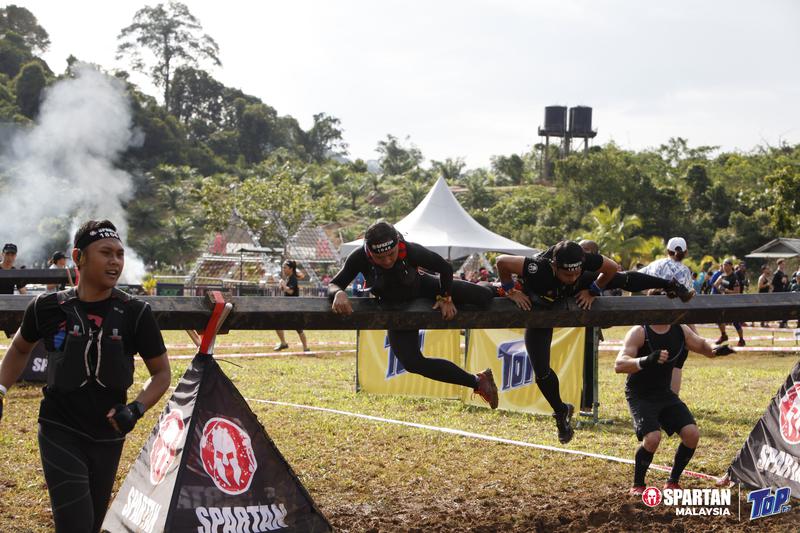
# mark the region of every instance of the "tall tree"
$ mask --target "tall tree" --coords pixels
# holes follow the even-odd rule
[[[408,147],[402,146],[397,138],[389,134],[386,139],[379,141],[376,151],[381,154],[380,161],[381,167],[385,175],[398,175],[403,174],[417,167],[424,159],[421,152],[417,147],[412,145]]]
[[[320,113],[313,116],[314,124],[306,134],[307,141],[306,148],[312,160],[316,162],[323,162],[331,155],[337,155],[342,156],[347,154],[348,145],[343,139],[343,135],[340,120],[324,113]]]
[[[517,153],[510,156],[496,156],[492,158],[492,166],[494,171],[498,174],[507,178],[513,185],[520,185],[525,181],[526,173],[525,162]]]
[[[220,67],[218,44],[207,34],[202,33],[202,27],[197,18],[193,16],[185,4],[171,1],[167,4],[160,3],[153,7],[147,6],[137,11],[132,24],[122,29],[118,37],[117,59],[129,57],[133,69],[149,75],[156,86],[163,89],[164,104],[169,112],[170,106],[171,84],[174,71],[179,66],[198,66],[200,60],[205,59]],[[151,52],[155,59],[152,65],[147,66],[142,54],[143,49]]]
[[[4,38],[7,33],[12,32],[20,36],[26,45],[33,53],[40,54],[47,50],[50,44],[49,36],[47,32],[38,22],[35,16],[26,8],[12,4],[0,9],[0,37]]]
[[[14,80],[17,104],[23,115],[31,119],[35,118],[39,110],[41,99],[41,94],[47,83],[47,79],[44,69],[38,61],[32,61],[24,66],[18,75]]]

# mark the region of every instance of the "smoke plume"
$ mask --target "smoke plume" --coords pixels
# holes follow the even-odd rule
[[[0,226],[0,242],[14,242],[19,246],[18,264],[32,264],[40,262],[56,250],[71,252],[70,240],[79,225],[89,219],[108,219],[116,224],[125,241],[128,229],[122,204],[133,192],[131,175],[114,166],[121,154],[141,140],[133,128],[130,103],[123,83],[85,64],[74,66],[72,77],[57,82],[46,90],[37,120],[31,127],[16,129],[5,142],[0,155],[0,187],[2,194],[2,222]],[[121,281],[130,283],[138,282],[144,274],[144,265],[130,248],[126,248],[126,263]]]

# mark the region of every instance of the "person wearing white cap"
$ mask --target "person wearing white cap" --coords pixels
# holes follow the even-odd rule
[[[681,237],[673,237],[668,240],[667,247],[668,257],[657,260],[644,267],[640,272],[669,280],[673,278],[683,285],[688,289],[693,289],[693,283],[690,269],[682,263],[687,253],[687,245],[685,240]]]
[[[681,262],[685,258],[687,251],[687,245],[685,239],[681,237],[673,237],[668,240],[667,247],[667,257],[652,262],[643,268],[639,272],[666,279],[676,281],[694,293],[691,270]],[[672,381],[671,388],[675,394],[679,394],[682,380],[682,372],[683,366],[688,356],[688,351],[684,350],[678,359],[672,371]],[[660,290],[650,290],[648,294],[660,294]],[[688,326],[696,334],[696,329],[693,325]]]

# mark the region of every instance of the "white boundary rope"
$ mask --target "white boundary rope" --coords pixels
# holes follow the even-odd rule
[[[247,401],[265,404],[309,410],[352,417],[377,422],[393,424],[420,429],[439,432],[464,437],[518,446],[599,459],[633,465],[635,460],[595,453],[532,443],[450,428],[417,423],[334,409],[286,402],[250,398],[246,398]],[[717,481],[719,478],[707,474],[685,470],[684,474],[690,477],[707,480]],[[650,468],[670,473],[671,467],[661,465],[651,464]]]

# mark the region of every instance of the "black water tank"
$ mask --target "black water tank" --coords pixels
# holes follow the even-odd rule
[[[566,132],[567,120],[567,106],[549,106],[545,108],[545,118],[543,131],[553,134],[563,134]]]
[[[574,135],[588,134],[592,133],[592,108],[587,106],[576,106],[569,109],[569,132]]]

